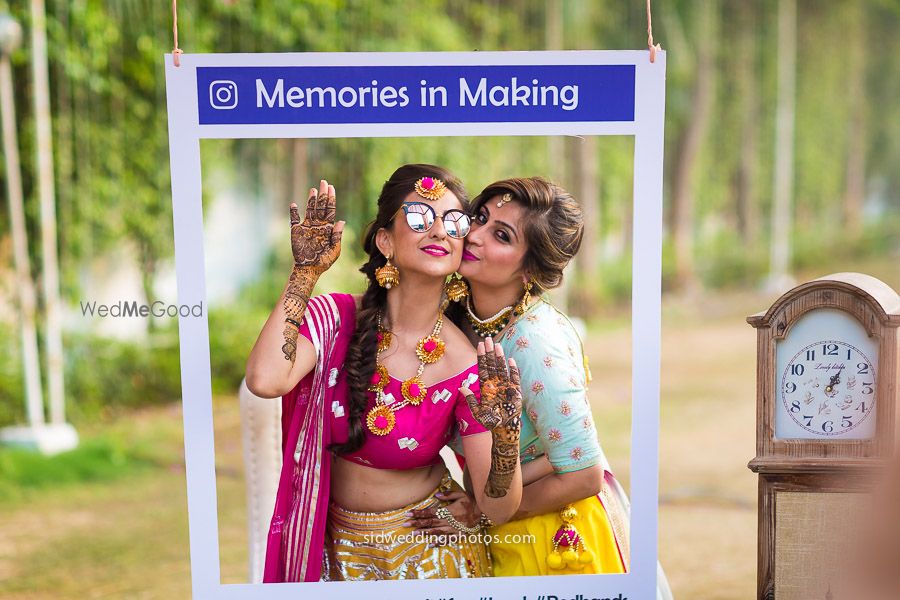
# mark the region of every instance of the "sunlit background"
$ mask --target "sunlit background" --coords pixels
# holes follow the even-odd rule
[[[36,294],[37,363],[47,421],[60,417],[51,382],[64,380],[65,420],[79,433],[79,448],[53,457],[0,447],[0,595],[4,598],[184,598],[190,589],[177,324],[172,318],[102,318],[82,315],[82,303],[176,301],[162,53],[173,48],[169,2],[45,0],[47,53],[35,52],[35,18],[43,1],[0,2],[24,33],[17,49],[0,38],[11,71],[24,204],[22,227],[12,216],[8,151],[0,168],[0,427],[27,424],[27,320],[19,309],[23,286]],[[900,0],[805,0],[662,0],[653,3],[654,37],[667,52],[660,536],[660,556],[677,598],[735,599],[753,596],[756,584],[756,477],[745,466],[755,453],[755,333],[743,319],[769,306],[787,286],[837,271],[864,271],[900,290],[900,40]],[[515,175],[545,174],[576,194],[588,215],[586,242],[553,301],[587,323],[586,347],[594,375],[590,395],[600,436],[620,479],[628,481],[630,416],[631,138],[518,138],[205,141],[201,147],[223,580],[246,580],[247,544],[237,391],[249,349],[284,283],[290,264],[285,207],[323,177],[339,186],[339,216],[349,222],[345,254],[318,289],[359,290],[360,250],[354,239],[371,216],[380,185],[398,164],[425,160],[446,166],[462,177],[472,195],[494,179]],[[645,1],[338,1],[250,3],[233,0],[179,2],[179,46],[186,52],[374,51],[637,49],[647,47]],[[38,148],[42,119],[35,100],[49,98],[56,231],[42,208]],[[58,268],[63,361],[48,365],[48,305],[46,274]],[[28,262],[23,280],[16,277],[15,242],[24,239]],[[41,60],[50,68],[46,89],[34,73]],[[46,253],[45,233],[58,243],[58,261]]]

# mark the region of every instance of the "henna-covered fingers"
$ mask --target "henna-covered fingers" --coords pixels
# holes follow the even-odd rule
[[[331,242],[333,246],[337,247],[338,253],[340,250],[340,246],[345,223],[344,221],[338,221],[332,231],[332,237]]]
[[[311,210],[307,212],[306,218],[316,221],[320,221],[324,220],[322,210],[325,199],[328,194],[328,185],[326,180],[320,180],[319,183],[318,188],[315,188],[315,195],[312,199],[309,207]]]
[[[421,517],[416,519],[411,526],[418,530],[423,530],[437,528],[444,526],[446,524],[443,519],[433,516],[431,517]]]
[[[509,357],[508,361],[509,371],[509,379],[511,384],[511,388],[521,390],[520,371],[514,359]]]
[[[482,382],[487,379],[488,369],[488,357],[486,353],[484,341],[480,341],[477,346],[477,362],[479,378]]]
[[[510,385],[506,388],[507,396],[507,402],[504,406],[504,417],[507,423],[519,431],[521,430],[522,397],[521,393],[520,372],[513,358],[509,360],[509,377]]]
[[[496,361],[495,346],[492,338],[488,336],[484,339],[486,358],[487,374],[489,378],[497,378],[501,375]]]
[[[412,519],[403,525],[414,526],[415,532],[431,536],[441,536],[451,540],[458,538],[463,531],[459,527],[470,529],[479,526],[481,519],[481,514],[474,499],[463,491],[449,492],[435,496],[444,501],[451,501],[443,508],[431,508],[411,511],[407,513]],[[433,539],[431,543],[447,543]]]
[[[499,425],[500,421],[499,414],[495,413],[487,404],[478,402],[478,399],[472,391],[467,387],[463,386],[458,389],[463,395],[475,420],[489,430]],[[482,385],[482,394],[484,388]]]
[[[497,377],[507,381],[509,380],[508,371],[504,354],[503,347],[499,345],[494,345],[494,370]]]
[[[306,209],[304,215],[305,219],[315,218],[318,199],[318,190],[315,188],[311,188],[308,194]],[[300,220],[295,223],[292,219],[292,225],[299,224]]]
[[[336,207],[335,190],[333,186],[329,184],[328,188],[328,192],[323,203],[323,220],[330,223],[334,224],[336,216]]]

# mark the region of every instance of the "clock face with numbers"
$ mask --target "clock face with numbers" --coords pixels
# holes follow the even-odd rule
[[[796,321],[776,347],[775,394],[775,437],[782,439],[871,439],[875,434],[878,356],[877,338],[870,338],[860,323],[850,314],[837,309],[817,309],[807,313]]]
[[[827,436],[840,436],[860,426],[872,413],[875,403],[875,368],[870,359],[858,348],[843,340],[820,340],[800,349],[787,364],[781,376],[781,398],[787,413],[796,424],[812,434]]]

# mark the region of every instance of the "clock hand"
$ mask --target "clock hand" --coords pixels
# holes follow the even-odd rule
[[[830,393],[833,389],[836,384],[840,382],[840,371],[834,375],[832,377],[831,375],[829,384],[826,386],[825,391]]]

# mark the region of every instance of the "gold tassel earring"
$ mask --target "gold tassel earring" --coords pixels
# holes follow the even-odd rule
[[[455,302],[459,302],[466,298],[469,294],[469,289],[467,284],[463,278],[458,273],[454,273],[445,285],[445,290],[448,300]]]
[[[385,265],[376,269],[375,272],[375,277],[378,284],[382,287],[389,289],[399,284],[399,271],[391,262],[389,257],[387,257],[387,261]]]
[[[530,293],[533,286],[533,280],[529,279],[524,285],[524,292],[523,296],[520,300],[516,305],[514,309],[514,314],[518,316],[522,315],[525,311],[530,301],[531,296]]]

